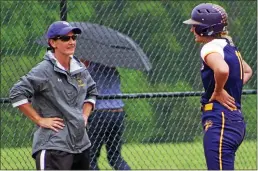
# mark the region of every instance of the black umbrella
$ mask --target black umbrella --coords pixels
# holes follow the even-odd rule
[[[117,31],[107,27],[100,25],[87,22],[70,22],[71,25],[78,27],[82,29],[82,34],[78,37],[77,41],[77,45],[75,55],[79,58],[91,61],[113,67],[122,67],[148,71],[152,68],[150,61],[146,55],[136,42],[135,42],[129,37]],[[47,46],[47,40],[44,36],[36,40],[37,43],[41,45]]]

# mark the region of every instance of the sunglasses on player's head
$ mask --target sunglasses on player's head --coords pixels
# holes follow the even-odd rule
[[[70,40],[72,37],[72,40],[76,40],[77,39],[77,35],[75,34],[76,35],[69,36],[65,35],[61,36],[57,36],[54,38],[52,39],[57,40],[58,40],[58,39],[64,42],[66,42]]]

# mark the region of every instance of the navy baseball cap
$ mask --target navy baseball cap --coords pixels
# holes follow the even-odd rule
[[[56,36],[60,36],[68,34],[69,32],[73,31],[74,34],[81,34],[81,32],[82,32],[80,28],[71,26],[68,22],[64,21],[57,21],[53,23],[49,26],[47,33],[47,37],[48,39],[56,37]]]

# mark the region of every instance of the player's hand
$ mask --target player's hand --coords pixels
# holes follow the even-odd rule
[[[232,111],[234,109],[236,109],[235,100],[232,96],[231,96],[223,89],[222,91],[218,92],[216,92],[214,91],[209,101],[217,100],[215,101],[217,101],[227,108]]]
[[[52,129],[53,131],[57,132],[61,129],[63,129],[65,125],[64,126],[63,119],[56,117],[52,118],[41,118],[38,122],[37,124],[41,127],[46,128]]]

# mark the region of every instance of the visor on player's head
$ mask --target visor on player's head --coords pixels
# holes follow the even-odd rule
[[[194,25],[201,25],[203,24],[199,22],[192,19],[189,19],[182,22],[185,24]]]

